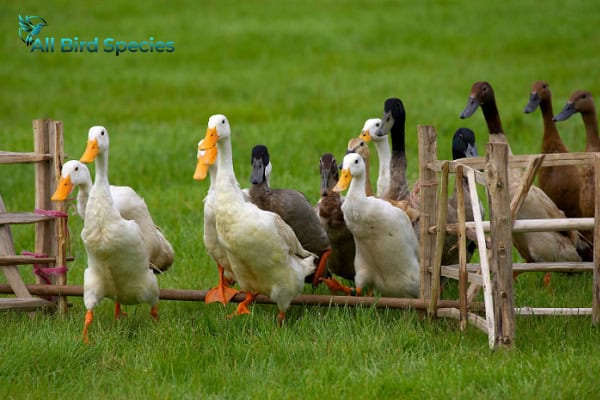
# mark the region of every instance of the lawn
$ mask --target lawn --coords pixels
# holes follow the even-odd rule
[[[539,113],[523,114],[533,81],[547,79],[554,94],[554,112],[558,112],[574,89],[587,89],[597,96],[600,92],[597,70],[600,16],[595,1],[511,1],[497,2],[439,1],[256,1],[103,2],[98,4],[26,1],[1,4],[0,123],[0,150],[33,151],[31,120],[48,117],[64,122],[66,153],[77,159],[84,150],[89,126],[104,125],[111,134],[110,183],[132,186],[146,200],[154,218],[176,250],[175,267],[158,279],[162,288],[206,289],[216,284],[217,272],[202,243],[203,201],[209,183],[193,181],[197,141],[204,136],[209,115],[225,113],[232,124],[235,171],[242,187],[248,187],[250,149],[259,142],[268,145],[273,165],[272,186],[299,189],[315,204],[319,195],[318,159],[326,151],[341,159],[348,139],[358,134],[365,119],[381,116],[385,98],[400,97],[405,103],[409,181],[418,179],[416,125],[425,124],[436,126],[440,158],[450,158],[450,136],[460,125],[472,128],[477,134],[479,152],[483,154],[488,132],[480,111],[464,122],[458,117],[466,103],[472,83],[484,79],[493,84],[506,133],[515,154],[536,153],[541,148],[542,122]],[[417,312],[369,308],[291,306],[283,329],[276,326],[276,307],[255,304],[251,315],[230,320],[225,317],[236,307],[187,302],[161,301],[159,324],[152,323],[146,306],[126,307],[130,317],[113,322],[111,300],[104,300],[97,309],[88,347],[79,341],[85,312],[81,298],[73,297],[68,315],[0,313],[0,398],[288,398],[541,398],[599,398],[600,332],[587,317],[518,318],[516,348],[509,352],[489,352],[485,335],[473,328],[461,333],[455,320],[426,321]],[[541,287],[541,273],[520,275],[516,283],[516,306],[591,306],[591,274],[568,277],[554,273],[552,295]],[[100,52],[31,52],[18,37],[18,15],[41,16],[49,23],[39,35],[91,41],[99,37]],[[0,192],[9,211],[33,210],[33,167],[26,165],[2,165]],[[121,41],[174,41],[175,52],[102,52],[105,37]],[[69,218],[74,262],[70,264],[69,283],[81,284],[87,258],[79,237],[82,221],[75,214]],[[585,138],[580,117],[559,124],[560,135],[572,151],[583,151]],[[17,253],[33,249],[33,230],[28,226],[15,226],[13,232]],[[29,266],[20,268],[26,280],[33,281]],[[373,156],[371,171],[375,180],[378,160]]]

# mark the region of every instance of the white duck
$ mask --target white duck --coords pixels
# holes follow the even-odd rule
[[[197,165],[193,176],[195,180],[204,180],[208,172],[210,176],[210,182],[208,191],[204,201],[204,220],[203,239],[207,252],[217,264],[219,275],[219,282],[217,286],[209,290],[205,298],[205,303],[220,302],[225,305],[239,292],[230,286],[234,278],[225,249],[219,240],[216,226],[215,205],[215,186],[217,171],[217,166],[214,164],[217,156],[217,147],[206,150],[200,150],[203,145],[203,139],[198,144]]]
[[[349,187],[342,209],[347,227],[353,234],[356,246],[355,265],[356,273],[355,277],[356,293],[360,294],[364,288],[374,288],[384,296],[415,297],[419,296],[420,280],[417,238],[409,218],[403,210],[375,197],[367,197],[365,190],[365,164],[359,154],[349,153],[344,158],[341,176],[334,190],[342,191]]]
[[[145,246],[150,260],[150,267],[155,272],[164,272],[172,265],[174,257],[173,247],[154,223],[145,202],[131,187],[110,185],[110,191],[115,205],[124,219],[136,221],[143,233]],[[89,171],[86,165],[76,160],[70,160],[63,165],[56,192],[52,195],[52,200],[57,201],[65,200],[69,194],[75,187],[79,188],[77,196],[77,212],[84,219],[92,181]]]
[[[244,196],[235,177],[232,161],[231,130],[227,118],[223,115],[217,114],[209,118],[207,131],[201,150],[209,149],[216,145],[217,149],[217,172],[215,190],[215,212],[218,237],[225,248],[234,275],[242,290],[246,291],[247,295],[236,311],[236,315],[249,313],[247,305],[251,303],[256,293],[267,295],[276,302],[279,309],[278,322],[282,323],[292,299],[302,291],[305,277],[313,272],[315,255],[303,249],[293,231],[277,214],[262,210],[253,204],[245,201]]]
[[[387,193],[390,187],[390,183],[391,177],[390,170],[391,152],[388,140],[388,135],[383,135],[379,136],[374,133],[381,128],[382,119],[378,118],[373,118],[365,121],[359,137],[366,143],[373,141],[379,160],[379,166],[377,184],[377,196],[381,198]]]
[[[120,214],[112,199],[108,177],[108,161],[109,139],[107,130],[101,126],[93,126],[89,131],[87,148],[80,161],[87,163],[96,160],[96,177],[89,196],[81,235],[88,257],[88,266],[84,273],[84,303],[87,309],[83,334],[84,342],[88,342],[88,329],[93,319],[93,309],[105,296],[115,300],[115,317],[119,318],[122,314],[120,304],[132,304],[147,303],[152,306],[150,313],[154,319],[158,320],[158,310],[159,290],[156,277],[148,267],[149,259],[145,248],[143,234],[138,224],[134,221],[124,219]]]

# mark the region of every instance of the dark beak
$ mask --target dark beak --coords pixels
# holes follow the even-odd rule
[[[470,117],[477,109],[479,105],[478,101],[472,96],[470,96],[466,106],[465,107],[463,111],[460,115],[460,118],[463,119]]]
[[[575,107],[573,103],[568,102],[563,109],[559,114],[553,117],[553,121],[563,121],[567,119],[576,113]]]
[[[381,126],[375,131],[374,135],[381,137],[390,133],[392,127],[393,127],[394,123],[394,119],[390,110],[389,112],[384,112]]]
[[[524,113],[530,113],[535,111],[539,105],[541,101],[541,99],[538,93],[532,93],[530,96],[529,101],[524,110]]]

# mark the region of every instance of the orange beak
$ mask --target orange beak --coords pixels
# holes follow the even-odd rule
[[[94,160],[98,153],[99,152],[97,140],[93,139],[95,140],[88,140],[86,149],[84,153],[80,159],[80,162],[86,163],[90,163]]]
[[[206,177],[209,167],[215,163],[217,155],[217,148],[215,147],[205,150],[199,150],[203,146],[203,142],[199,146],[198,155],[198,159],[196,167],[193,178],[196,180],[202,180]]]
[[[360,140],[361,139],[366,143],[370,142],[372,139],[372,138],[368,130],[362,130],[359,136]]]
[[[338,181],[336,185],[333,189],[333,191],[337,192],[341,192],[347,189],[352,179],[352,175],[348,169],[342,169],[339,180]]]
[[[199,150],[207,150],[215,146],[219,138],[216,128],[217,127],[212,127],[214,128],[207,128],[206,134],[204,139],[202,140],[202,144],[199,146]]]
[[[70,176],[63,177],[61,176],[58,183],[57,188],[55,192],[50,199],[53,201],[64,201],[73,189],[74,186],[71,181]]]

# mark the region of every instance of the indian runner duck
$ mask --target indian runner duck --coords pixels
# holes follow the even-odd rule
[[[150,268],[155,272],[161,273],[169,269],[173,263],[174,257],[173,247],[153,221],[152,217],[145,202],[131,187],[110,185],[110,192],[114,203],[121,216],[127,220],[134,220],[141,228],[147,253],[150,261]],[[57,185],[57,189],[51,199],[55,201],[64,201],[74,188],[78,186],[77,201],[77,212],[84,219],[90,191],[92,186],[92,181],[89,170],[85,164],[77,160],[70,160],[64,164],[61,170],[61,176]]]
[[[366,143],[373,142],[378,155],[379,163],[377,183],[377,188],[376,195],[381,198],[390,191],[390,179],[391,181],[390,170],[391,152],[387,135],[376,135],[375,133],[382,125],[382,120],[379,118],[373,118],[365,121],[359,137],[361,139]]]
[[[583,248],[585,245],[574,230],[567,232],[531,232],[513,233],[513,244],[526,262],[539,262],[582,261],[577,251],[579,247]],[[494,91],[488,82],[476,82],[472,87],[469,99],[463,111],[460,115],[462,119],[470,117],[480,106],[484,115],[488,129],[491,142],[508,143],[501,122],[495,99]],[[517,215],[517,219],[536,219],[565,218],[564,214],[541,189],[532,185]],[[523,170],[516,168],[512,168],[508,170],[509,178],[509,192],[511,197],[515,194],[523,177]],[[509,155],[513,153],[509,146]]]
[[[586,130],[586,141],[585,152],[600,152],[600,141],[597,116],[593,97],[589,91],[581,90],[576,90],[570,97],[567,103],[559,114],[554,117],[554,121],[563,121],[569,118],[576,113],[580,113]],[[581,214],[584,217],[593,217],[595,212],[595,195],[594,172],[593,165],[587,164],[582,167],[581,180],[580,202]],[[593,239],[593,234],[588,238]]]
[[[568,218],[577,218],[582,216],[580,206],[580,180],[581,170],[576,165],[553,167],[545,167],[540,169],[538,179],[539,186]],[[532,113],[539,108],[543,119],[543,136],[541,148],[541,153],[568,153],[569,150],[560,137],[553,118],[552,99],[551,91],[547,82],[543,81],[537,81],[533,83],[528,102],[524,110],[525,113]]]
[[[87,253],[88,265],[84,273],[84,303],[87,310],[83,334],[84,342],[89,342],[88,329],[93,320],[93,309],[105,296],[115,300],[115,318],[122,316],[120,304],[132,304],[147,303],[151,305],[151,316],[158,321],[158,311],[159,289],[156,277],[148,267],[149,259],[145,246],[143,233],[137,222],[123,218],[116,207],[111,194],[108,176],[109,134],[105,127],[95,125],[89,129],[87,148],[79,161],[89,163],[95,160],[95,180],[89,194],[81,236]]]
[[[355,271],[354,266],[355,246],[353,237],[346,225],[341,207],[343,203],[343,199],[341,195],[333,190],[339,178],[338,168],[338,164],[332,153],[326,153],[321,156],[319,164],[321,180],[320,186],[321,196],[317,204],[317,213],[321,223],[327,234],[330,242],[331,252],[327,261],[327,268],[331,273],[342,277],[349,280],[354,280]]]
[[[395,200],[404,200],[410,197],[409,187],[406,175],[407,163],[405,148],[405,126],[406,114],[404,106],[401,100],[397,98],[389,98],[384,103],[384,111],[381,126],[379,126],[374,135],[381,137],[390,134],[392,144],[389,168],[390,174],[389,186],[387,192],[381,194],[383,198]]]
[[[374,194],[370,178],[370,152],[367,143],[363,139],[354,137],[350,139],[347,145],[346,154],[351,153],[355,153],[359,154],[362,158],[365,164],[366,171],[365,188],[367,196],[373,196]]]
[[[251,152],[251,160],[252,170],[250,178],[251,186],[249,192],[250,201],[263,210],[275,212],[292,228],[303,248],[319,256],[319,263],[315,273],[307,276],[306,281],[316,286],[327,271],[327,259],[331,252],[330,241],[313,207],[303,193],[290,189],[270,188],[267,179],[267,170],[271,168],[270,155],[266,145],[255,145]]]
[[[204,218],[203,241],[208,254],[217,264],[219,280],[217,286],[209,290],[205,297],[205,303],[208,304],[215,302],[219,302],[225,305],[239,292],[232,286],[235,279],[227,255],[226,250],[219,240],[216,224],[215,207],[215,186],[217,170],[215,162],[217,155],[217,148],[215,147],[205,150],[201,150],[203,143],[202,139],[198,144],[197,165],[193,176],[195,180],[201,180],[205,179],[208,173],[210,177],[209,189],[204,199]]]
[[[292,299],[302,291],[305,277],[314,271],[314,261],[317,256],[303,248],[291,228],[275,213],[261,209],[253,203],[246,202],[235,175],[233,167],[230,124],[225,115],[217,114],[209,118],[207,130],[201,150],[207,150],[217,146],[217,169],[214,207],[218,237],[226,250],[234,276],[242,290],[247,292],[245,300],[240,303],[234,315],[246,314],[250,312],[247,307],[252,301],[256,293],[267,295],[277,304],[279,310],[278,321],[281,326]]]
[[[356,251],[354,264],[356,272],[355,277],[355,294],[361,294],[365,288],[378,290],[383,296],[404,297],[419,297],[420,280],[417,238],[409,218],[403,210],[381,199],[366,196],[365,189],[366,170],[364,160],[357,154],[351,153],[344,156],[342,173],[334,190],[340,192],[348,189],[342,208],[346,225],[354,236]]]

